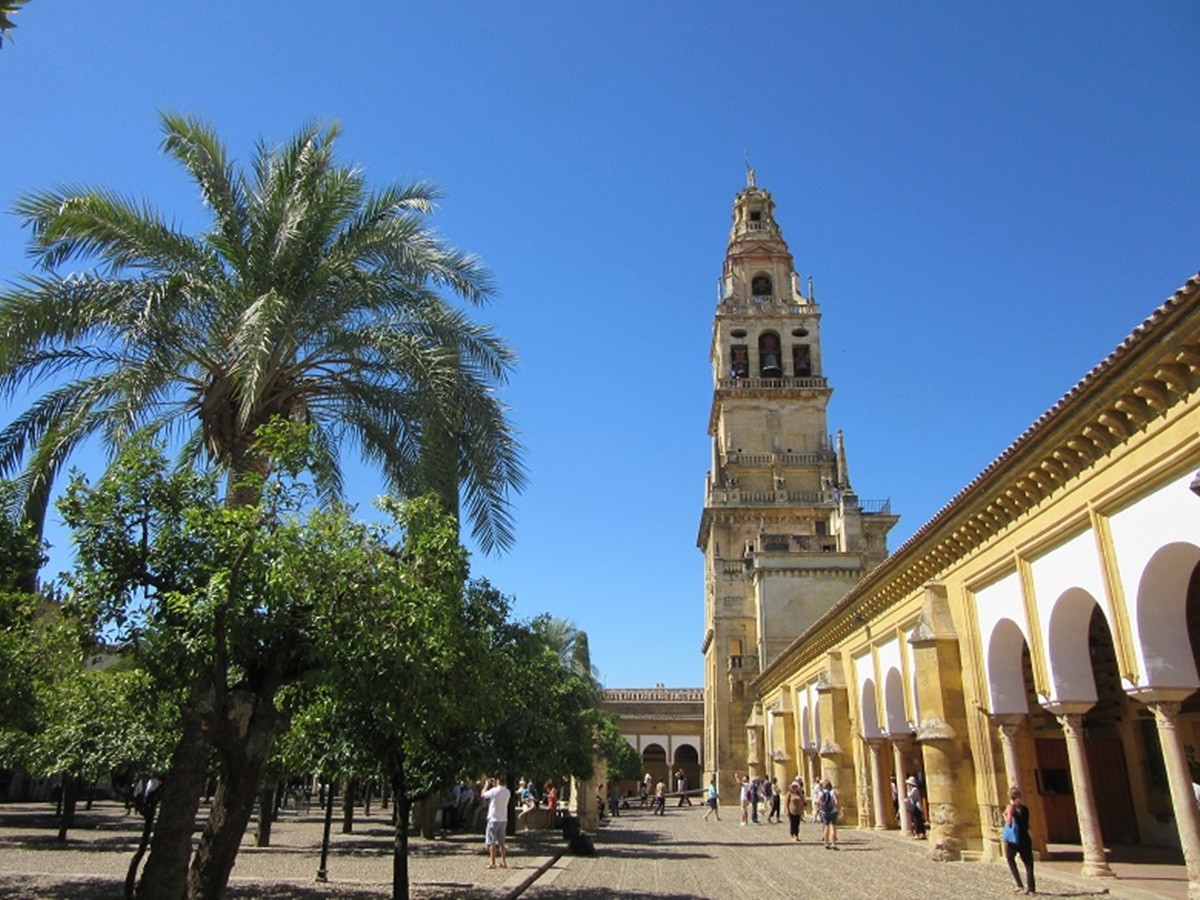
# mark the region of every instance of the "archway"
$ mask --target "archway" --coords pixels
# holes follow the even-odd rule
[[[1087,738],[1084,745],[1100,831],[1105,843],[1129,844],[1139,842],[1138,822],[1130,786],[1133,776],[1126,760],[1142,756],[1134,743],[1136,731],[1128,726],[1138,714],[1122,686],[1113,637],[1104,611],[1088,592],[1074,587],[1061,595],[1051,615],[1048,639],[1054,698],[1058,703],[1091,704],[1081,722]],[[1049,787],[1065,792],[1072,787],[1065,741],[1047,738],[1038,740],[1038,761],[1044,785],[1049,775]],[[1072,823],[1051,820],[1048,807],[1048,830],[1054,830],[1049,839],[1080,840],[1077,817]],[[1060,833],[1073,824],[1073,835]],[[1055,784],[1065,775],[1065,784]]]
[[[665,747],[657,743],[650,743],[643,748],[642,755],[643,768],[651,777],[650,787],[652,792],[655,785],[660,781],[670,785],[669,771]]]
[[[694,746],[688,743],[684,743],[676,746],[672,768],[674,780],[671,786],[677,790],[683,790],[694,792],[703,787],[701,779],[702,775],[698,751]],[[683,786],[679,782],[681,777],[683,781]]]
[[[1155,688],[1184,688],[1194,690],[1200,686],[1197,670],[1196,655],[1189,620],[1192,592],[1189,587],[1195,580],[1200,564],[1200,548],[1184,541],[1166,545],[1153,554],[1140,578],[1136,602],[1136,613],[1148,685]]]

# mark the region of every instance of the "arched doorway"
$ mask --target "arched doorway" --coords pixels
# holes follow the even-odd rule
[[[663,746],[657,743],[651,743],[643,748],[642,756],[643,768],[651,777],[651,789],[660,781],[670,786],[669,773],[666,750]]]
[[[679,779],[680,771],[685,784],[682,789],[693,793],[698,789],[703,787],[701,780],[702,776],[698,752],[696,748],[690,744],[685,743],[676,746],[672,768],[675,778],[671,786],[676,790],[680,790]]]

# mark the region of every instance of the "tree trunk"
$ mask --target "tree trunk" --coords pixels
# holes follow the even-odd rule
[[[408,845],[408,826],[411,804],[408,798],[403,767],[392,778],[394,805],[396,815],[393,860],[393,900],[409,900]]]
[[[364,819],[368,819],[370,815],[373,783],[373,779],[367,779],[362,785],[364,812]]]
[[[68,829],[73,826],[77,802],[78,792],[81,781],[80,777],[72,773],[64,777],[62,788],[62,804],[57,841],[66,842]]]
[[[353,780],[348,778],[343,781],[343,816],[341,830],[342,834],[349,834],[353,832],[354,822],[354,796],[357,783]]]
[[[438,798],[434,795],[429,795],[419,801],[418,813],[421,837],[432,841],[436,836],[435,819],[438,807],[437,802]]]
[[[163,780],[158,814],[148,859],[137,889],[138,900],[179,900],[185,893],[188,863],[191,855],[193,833],[201,795],[205,784],[209,748],[203,727],[203,717],[197,712],[185,712],[182,719],[182,733],[174,750],[170,767]]]
[[[267,785],[261,787],[258,794],[259,814],[255,835],[255,847],[270,847],[271,829],[275,814],[276,807],[275,802],[277,792],[273,786]]]
[[[187,876],[187,900],[218,900],[222,897],[253,810],[259,786],[273,747],[278,719],[269,701],[249,693],[240,693],[231,698],[231,707],[218,750],[221,756],[222,772],[211,810]]]
[[[144,822],[140,842],[128,868],[123,895],[124,900],[134,900],[134,896],[138,867],[149,845],[154,823],[157,805],[157,797],[153,797],[146,804],[144,814]]]

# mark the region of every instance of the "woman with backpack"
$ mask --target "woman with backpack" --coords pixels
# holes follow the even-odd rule
[[[837,793],[834,789],[830,780],[826,779],[822,784],[819,796],[819,816],[823,826],[823,833],[826,849],[838,850],[836,822],[839,814]]]
[[[1013,785],[1009,792],[1010,802],[1004,812],[1004,843],[1006,860],[1015,883],[1014,893],[1036,894],[1031,836],[1029,830],[1029,808],[1023,803],[1021,789]],[[1024,865],[1026,877],[1024,886],[1014,859],[1019,855]]]

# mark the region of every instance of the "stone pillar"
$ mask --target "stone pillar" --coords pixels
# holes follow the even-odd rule
[[[968,738],[969,730],[963,684],[963,665],[945,586],[931,581],[926,587],[920,620],[910,636],[921,720],[917,730],[917,740],[921,748],[929,806],[929,857],[939,861],[960,860],[965,847],[982,844],[974,771]]]
[[[886,806],[890,801],[890,797],[885,797],[885,787],[883,781],[881,759],[882,739],[875,738],[866,740],[870,761],[870,765],[873,787],[872,796],[874,808],[874,830],[887,830]]]
[[[1188,898],[1200,898],[1200,813],[1197,809],[1192,787],[1192,780],[1182,737],[1177,728],[1180,703],[1175,701],[1155,701],[1147,704],[1154,715],[1160,741],[1188,877]]]
[[[854,823],[857,819],[856,781],[852,756],[852,742],[851,721],[847,688],[831,682],[827,673],[823,673],[816,686],[818,697],[818,714],[821,718],[820,775],[821,780],[828,780],[837,788],[843,823]]]
[[[1017,741],[1017,737],[1021,716],[998,716],[996,718],[1002,749],[1006,778],[1005,783],[1006,787],[1005,796],[1007,796],[1007,788],[1014,786],[1023,789],[1021,778]]]
[[[909,834],[912,829],[911,815],[905,802],[907,769],[904,760],[904,755],[909,739],[893,738],[892,743],[894,762],[894,770],[897,784],[899,827],[904,834]]]
[[[1107,863],[1083,740],[1082,725],[1083,712],[1068,712],[1056,715],[1065,736],[1077,815],[1079,823],[1083,853],[1082,875],[1094,877],[1115,877]]]

